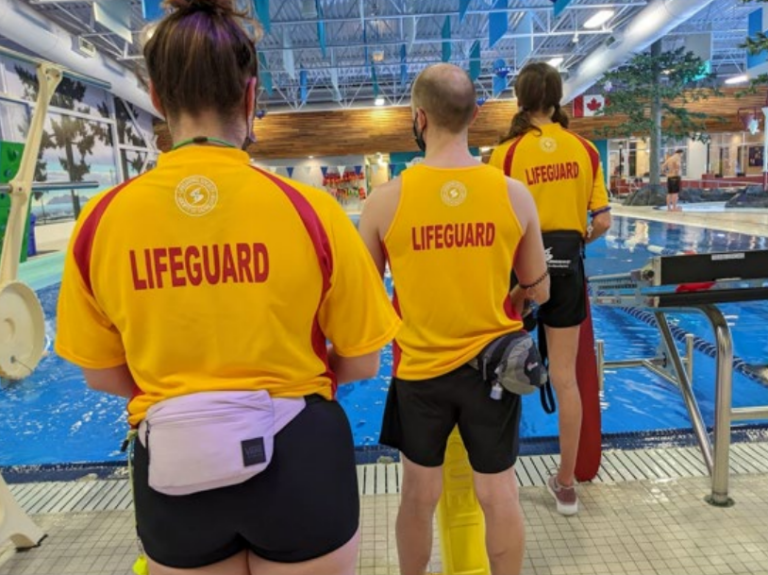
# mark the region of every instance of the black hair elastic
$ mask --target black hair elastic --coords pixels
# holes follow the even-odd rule
[[[590,215],[593,217],[603,213],[609,212],[611,211],[611,207],[609,206],[605,206],[605,207],[592,211]]]
[[[532,283],[528,285],[527,285],[520,283],[520,287],[527,290],[535,287],[542,283],[549,275],[549,271],[547,270],[542,276]]]

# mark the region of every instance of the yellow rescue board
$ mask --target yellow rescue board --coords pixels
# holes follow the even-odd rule
[[[467,453],[456,427],[449,437],[443,470],[443,492],[438,506],[437,519],[443,569],[443,575],[490,575],[490,567],[486,551],[484,517],[474,490],[472,472]]]

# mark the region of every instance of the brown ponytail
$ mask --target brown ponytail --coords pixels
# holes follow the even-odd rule
[[[568,129],[570,120],[567,114],[563,110],[559,103],[555,107],[554,115],[552,117],[553,122],[560,124],[563,128]]]
[[[525,66],[518,76],[515,85],[515,94],[518,100],[519,112],[513,117],[509,133],[503,138],[502,142],[519,137],[533,130],[542,133],[540,129],[531,122],[530,113],[535,112],[547,112],[554,109],[552,120],[565,128],[569,127],[569,118],[562,109],[560,104],[563,94],[562,78],[555,68],[545,63],[532,63]]]
[[[241,114],[248,81],[257,76],[258,64],[254,38],[249,37],[242,25],[245,15],[237,11],[233,0],[165,0],[164,6],[173,10],[157,23],[143,50],[151,81],[166,115],[174,119],[181,112],[195,117],[206,111],[216,111],[224,121]]]
[[[541,130],[536,126],[531,123],[529,113],[525,110],[521,108],[513,117],[510,129],[508,133],[502,140],[502,142],[517,138],[533,130],[537,130],[541,134]]]

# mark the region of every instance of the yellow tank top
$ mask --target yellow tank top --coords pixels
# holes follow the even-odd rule
[[[522,329],[522,322],[509,301],[510,280],[515,255],[523,232],[509,199],[506,179],[500,171],[486,165],[457,169],[440,169],[419,165],[402,173],[402,187],[398,209],[383,242],[395,286],[394,305],[404,322],[394,345],[394,376],[407,380],[423,380],[443,375],[470,361],[491,341],[501,335]]]

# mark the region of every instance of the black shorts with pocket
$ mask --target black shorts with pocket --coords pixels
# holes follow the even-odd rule
[[[491,388],[477,369],[465,365],[447,374],[428,380],[412,381],[393,378],[390,384],[379,443],[398,449],[412,462],[425,467],[436,467],[443,464],[448,437],[457,424],[472,467],[476,472],[489,474],[502,472],[514,466],[518,454],[521,407],[520,396],[505,391],[499,401],[490,398]]]
[[[337,550],[351,540],[358,528],[360,511],[353,438],[347,417],[339,403],[310,395],[304,410],[275,436],[273,459],[266,470],[242,484],[183,496],[168,496],[151,489],[148,484],[148,453],[139,441],[135,441],[134,464],[134,498],[138,533],[148,557],[165,566],[183,569],[194,569],[222,561],[244,550],[248,550],[269,561],[291,563],[313,559]]]
[[[679,194],[681,190],[681,185],[682,179],[678,176],[667,177],[667,182],[668,194],[672,195],[675,194]]]
[[[578,326],[586,319],[588,305],[585,273],[583,260],[579,260],[577,270],[570,275],[558,275],[554,274],[550,276],[550,299],[538,308],[537,314],[538,322],[553,328],[566,328]]]

